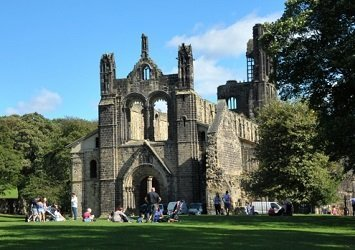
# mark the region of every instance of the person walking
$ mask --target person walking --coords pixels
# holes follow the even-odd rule
[[[71,200],[71,206],[73,218],[75,220],[77,220],[77,215],[78,201],[77,197],[75,193],[72,193]]]
[[[219,193],[216,193],[216,194],[213,200],[215,209],[216,215],[221,215],[221,201],[222,201],[220,197]]]
[[[151,220],[151,218],[157,209],[161,200],[161,198],[158,193],[155,192],[155,188],[153,187],[152,187],[150,192],[148,192],[145,198],[146,203],[148,204],[146,214],[146,222],[152,221]]]
[[[226,192],[222,199],[224,203],[224,207],[226,212],[227,217],[228,216],[230,211],[231,205],[231,196],[230,196],[228,191],[226,191]]]

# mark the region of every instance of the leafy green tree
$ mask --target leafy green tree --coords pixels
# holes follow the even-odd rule
[[[266,32],[262,39],[266,49],[271,55],[275,56],[275,73],[274,77],[282,100],[302,98],[309,101],[310,107],[320,113],[320,131],[327,145],[327,153],[334,160],[342,159],[346,164],[347,169],[355,168],[355,45],[355,1],[349,0],[288,0],[285,5],[285,11],[280,19],[270,24],[265,24]]]
[[[57,200],[59,200],[61,205],[63,209],[70,210],[70,201],[71,185],[70,179],[71,161],[70,148],[67,147],[69,144],[95,130],[98,126],[97,121],[87,121],[82,119],[69,117],[64,119],[56,119],[51,122],[61,131],[57,135],[52,137],[53,141],[52,145],[52,149],[44,157],[46,169],[46,173],[51,176],[51,178],[60,182],[58,192]]]
[[[94,130],[97,129],[97,122],[93,122],[75,118],[70,118],[51,120],[46,119],[42,115],[35,113],[20,116],[16,115],[5,117],[0,117],[0,170],[2,174],[0,177],[0,192],[10,187],[17,187],[22,200],[29,200],[35,197],[42,196],[48,198],[49,202],[55,202],[69,208],[68,202],[70,195],[70,175],[71,161],[69,149],[67,145]]]
[[[2,193],[6,190],[15,187],[19,184],[20,178],[20,173],[23,161],[23,157],[19,152],[14,149],[14,143],[12,139],[12,130],[11,128],[13,123],[20,119],[17,116],[13,118],[0,118],[0,174],[1,172],[0,179],[0,193]]]
[[[290,199],[297,203],[309,203],[314,205],[325,204],[335,199],[337,187],[339,180],[339,172],[338,165],[329,161],[329,159],[317,145],[317,117],[316,113],[308,108],[307,104],[299,102],[295,103],[287,103],[279,101],[275,101],[262,109],[258,117],[260,139],[256,149],[256,155],[259,162],[259,167],[256,171],[249,174],[245,180],[246,190],[254,196],[261,197],[272,197],[281,200]]]

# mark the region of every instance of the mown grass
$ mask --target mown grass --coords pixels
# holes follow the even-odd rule
[[[182,223],[113,223],[102,219],[92,223],[86,223],[79,221],[51,222],[41,223],[26,223],[22,217],[0,215],[0,248],[9,249],[154,249],[287,249],[355,249],[355,217],[325,216],[294,216],[290,217],[246,216],[182,216]]]

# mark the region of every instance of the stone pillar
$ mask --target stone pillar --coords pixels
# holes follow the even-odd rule
[[[147,193],[151,191],[152,187],[152,183],[153,177],[151,176],[150,175],[147,179]]]
[[[151,139],[150,136],[150,126],[151,128],[150,119],[150,106],[147,104],[146,104],[143,109],[144,125],[144,139],[150,140]]]

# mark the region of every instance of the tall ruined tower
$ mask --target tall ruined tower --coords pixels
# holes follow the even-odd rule
[[[112,54],[105,54],[101,57],[100,64],[100,75],[101,97],[98,109],[99,113],[99,125],[98,129],[99,143],[99,176],[100,180],[99,185],[100,191],[99,196],[101,207],[115,207],[115,184],[117,153],[117,101],[114,91],[113,93],[116,77],[116,69],[114,55]]]
[[[253,39],[249,40],[247,46],[246,59],[247,57],[247,82],[238,82],[234,80],[227,81],[227,83],[218,87],[217,95],[218,99],[225,99],[230,110],[243,114],[251,118],[255,117],[258,110],[276,97],[276,89],[274,85],[270,80],[270,75],[272,72],[272,60],[266,53],[262,47],[260,39],[263,34],[263,28],[261,24],[256,24],[253,28]]]
[[[194,91],[193,59],[193,57],[191,45],[182,44],[179,48],[178,55],[178,84],[175,95],[176,109],[176,117],[177,151],[179,156],[177,160],[178,162],[178,183],[179,191],[183,196],[190,200],[199,200],[201,195],[200,193],[199,166],[198,143],[197,109],[196,102],[196,94]],[[187,186],[186,183],[191,183],[191,186]]]
[[[186,90],[193,90],[194,88],[194,81],[193,62],[193,58],[191,45],[185,45],[184,43],[179,47],[178,56],[178,73],[179,83],[178,87],[181,91],[182,89]]]
[[[276,90],[274,84],[270,82],[270,77],[269,77],[272,72],[272,60],[266,53],[262,47],[260,40],[260,38],[263,34],[263,28],[261,24],[258,24],[253,27],[253,50],[251,54],[254,59],[253,80],[252,78],[253,86],[253,108],[258,109],[270,102],[270,100],[276,98]]]

